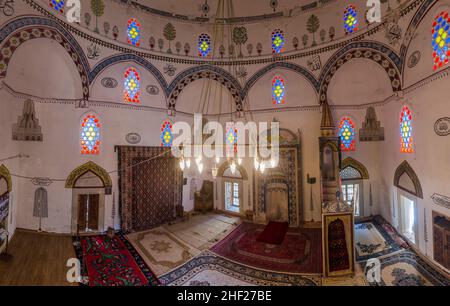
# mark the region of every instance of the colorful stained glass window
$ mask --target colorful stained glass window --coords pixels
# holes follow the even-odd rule
[[[229,121],[226,125],[226,153],[228,157],[230,157],[235,156],[233,155],[237,153],[237,130],[234,123]]]
[[[279,29],[275,29],[272,33],[272,51],[274,54],[278,54],[283,52],[284,51],[285,41],[285,36],[283,31]]]
[[[134,46],[139,46],[140,44],[140,34],[141,28],[140,24],[136,19],[132,18],[128,21],[127,33],[128,39],[127,38],[128,43]]]
[[[207,34],[202,34],[199,36],[198,43],[198,53],[199,57],[207,57],[210,55],[211,49],[211,39],[209,35]]]
[[[412,114],[410,110],[407,106],[403,106],[402,111],[400,117],[400,123],[401,145],[401,152],[404,153],[413,153],[414,151],[413,147],[412,124]]]
[[[100,154],[100,123],[98,118],[94,115],[87,115],[83,120],[81,124],[81,154]]]
[[[65,0],[50,0],[50,1],[49,5],[57,11],[63,13],[64,10],[63,9],[65,5]]]
[[[132,102],[137,103],[141,102],[139,97],[141,93],[140,90],[140,78],[138,73],[136,69],[134,68],[128,68],[124,76],[124,100],[127,102]]]
[[[432,42],[434,62],[434,70],[440,68],[448,63],[450,55],[450,20],[448,12],[441,12],[435,19],[433,24],[432,35]]]
[[[170,120],[165,120],[162,126],[161,131],[161,147],[172,147],[173,139],[173,133],[172,124]]]
[[[341,141],[341,151],[355,151],[355,126],[352,120],[348,117],[343,117],[341,120],[339,128],[339,134]]]
[[[285,87],[285,83],[283,78],[279,76],[277,76],[273,79],[272,84],[272,100],[274,105],[280,104],[284,104],[285,102],[285,94],[286,96]]]
[[[358,21],[356,7],[353,5],[349,5],[346,9],[344,13],[344,26],[346,34],[351,34],[356,31],[358,30]]]

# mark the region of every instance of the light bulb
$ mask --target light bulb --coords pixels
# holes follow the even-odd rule
[[[254,162],[254,166],[256,170],[258,170],[260,166],[258,159],[255,158]]]
[[[241,165],[242,163],[242,158],[238,158],[237,163],[238,161],[238,165]]]
[[[180,168],[183,172],[185,168],[185,163],[183,159],[181,159],[179,163],[180,167]]]
[[[271,160],[270,164],[271,162],[271,167],[274,168],[278,166],[278,162],[274,159],[271,159]]]
[[[189,169],[190,169],[191,163],[190,159],[187,159],[185,163],[186,164],[186,168]]]
[[[220,157],[216,157],[215,160],[218,165],[220,161]]]
[[[266,167],[264,163],[261,163],[260,165],[260,169],[261,173],[264,173],[265,169],[265,167]]]
[[[203,164],[199,163],[201,164],[198,164],[198,170],[200,174],[202,173],[203,169]]]
[[[217,167],[213,167],[212,170],[212,174],[213,178],[216,178],[218,173],[218,171]]]

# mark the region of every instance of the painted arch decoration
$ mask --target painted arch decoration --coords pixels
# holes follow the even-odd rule
[[[80,76],[82,85],[83,99],[87,100],[89,97],[89,77],[90,67],[86,57],[82,49],[74,37],[59,23],[53,20],[41,17],[23,17],[14,20],[4,26],[0,32],[0,46],[2,50],[0,54],[0,78],[6,77],[8,65],[15,51],[23,43],[32,39],[45,38],[54,40],[60,44],[67,52],[76,66]]]
[[[109,174],[105,169],[93,162],[89,161],[73,170],[66,179],[65,188],[74,188],[77,180],[82,176],[88,172],[91,172],[100,178],[105,188],[112,188],[112,182],[111,178]]]
[[[10,173],[8,169],[5,165],[2,164],[0,167],[0,178],[2,178],[6,180],[7,186],[7,192],[11,192],[12,190],[12,179]]]
[[[361,58],[373,61],[380,65],[386,72],[390,80],[393,93],[401,90],[401,58],[397,55],[395,51],[384,45],[379,43],[368,41],[363,41],[361,42],[351,43],[338,51],[329,59],[323,69],[319,79],[320,85],[319,96],[320,104],[327,102],[327,90],[333,76],[345,63],[353,59]]]
[[[356,160],[350,157],[348,157],[344,159],[341,164],[341,171],[342,171],[348,167],[351,167],[357,170],[363,179],[369,179],[369,173],[367,169],[363,164]]]
[[[395,186],[412,194],[422,199],[423,199],[423,193],[421,184],[417,175],[413,169],[407,161],[405,159],[396,170],[396,171],[394,175],[394,186]],[[412,182],[414,186],[414,190],[410,190],[401,185],[400,180],[403,175],[407,175]]]

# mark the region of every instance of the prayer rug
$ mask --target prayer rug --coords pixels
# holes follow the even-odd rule
[[[398,235],[394,228],[387,223],[382,217],[378,216],[369,221],[362,222],[355,224],[355,237],[356,259],[358,261],[365,261],[369,259],[387,255],[404,249],[408,247],[407,243]]]
[[[321,273],[322,267],[321,229],[289,229],[281,245],[274,245],[258,242],[257,237],[263,232],[264,226],[250,223],[244,222],[224,239],[211,248],[213,252],[228,259],[250,266],[273,271],[296,273]]]
[[[81,273],[86,285],[92,286],[154,286],[159,285],[159,281],[129,242],[120,234],[116,234],[112,239],[105,236],[91,236],[81,237],[78,242],[75,236],[74,241],[75,250],[78,258],[83,266]]]
[[[379,259],[381,262],[381,281],[379,284],[373,283],[370,285],[389,286],[450,286],[450,279],[432,266],[415,253],[409,250],[405,250]],[[364,269],[365,262],[360,264]]]
[[[267,271],[253,268],[239,264],[218,256],[209,251],[203,251],[202,253],[176,269],[160,277],[160,280],[163,285],[174,286],[292,286],[319,286],[321,281],[320,275],[309,275],[289,274]]]
[[[269,223],[265,228],[263,232],[258,236],[257,241],[260,242],[269,244],[280,245],[283,241],[284,239],[289,226],[287,222],[269,222]]]
[[[200,253],[200,251],[190,246],[162,227],[160,227],[149,231],[130,234],[126,236],[130,242],[139,253],[152,270],[158,276],[167,272],[183,264]]]

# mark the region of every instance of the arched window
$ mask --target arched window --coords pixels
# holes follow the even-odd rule
[[[401,152],[404,153],[413,153],[414,151],[413,147],[412,124],[412,114],[410,110],[407,106],[403,106],[403,108],[400,117],[400,123],[401,145]]]
[[[81,132],[80,136],[81,152],[82,154],[91,155],[98,155],[100,152],[100,124],[99,119],[93,114],[85,116],[81,124]]]
[[[62,13],[65,11],[63,9],[65,5],[65,0],[50,0],[49,4],[53,9]]]
[[[229,121],[226,125],[226,151],[227,157],[230,157],[235,156],[233,155],[237,153],[237,130],[234,123]]]
[[[358,30],[358,21],[356,7],[353,5],[349,5],[344,12],[344,26],[346,34],[351,34],[356,31]]]
[[[284,52],[285,40],[285,36],[283,31],[279,29],[275,29],[272,33],[272,51],[274,54],[278,54]]]
[[[130,18],[128,22],[127,33],[128,40],[127,38],[128,43],[134,46],[140,46],[140,36],[141,28],[140,23],[134,18]]]
[[[173,136],[172,123],[170,120],[165,120],[163,123],[161,130],[161,147],[172,147],[173,140]]]
[[[209,35],[204,33],[199,36],[198,43],[198,53],[199,57],[205,57],[205,58],[209,56],[211,51],[211,39]]]
[[[434,70],[436,70],[447,64],[449,59],[450,53],[449,46],[450,48],[450,20],[448,12],[441,12],[435,19],[433,24],[432,35],[432,42],[434,62]]]
[[[283,104],[285,103],[285,99],[286,93],[285,83],[284,79],[280,76],[277,76],[273,78],[272,83],[272,100],[274,105]]]
[[[140,99],[139,97],[141,93],[140,90],[140,78],[138,73],[136,69],[132,67],[129,67],[125,73],[124,78],[124,99],[127,103],[128,102],[140,103]]]
[[[341,141],[341,151],[355,151],[355,126],[352,120],[348,117],[343,117],[340,122],[339,130],[339,134]]]

